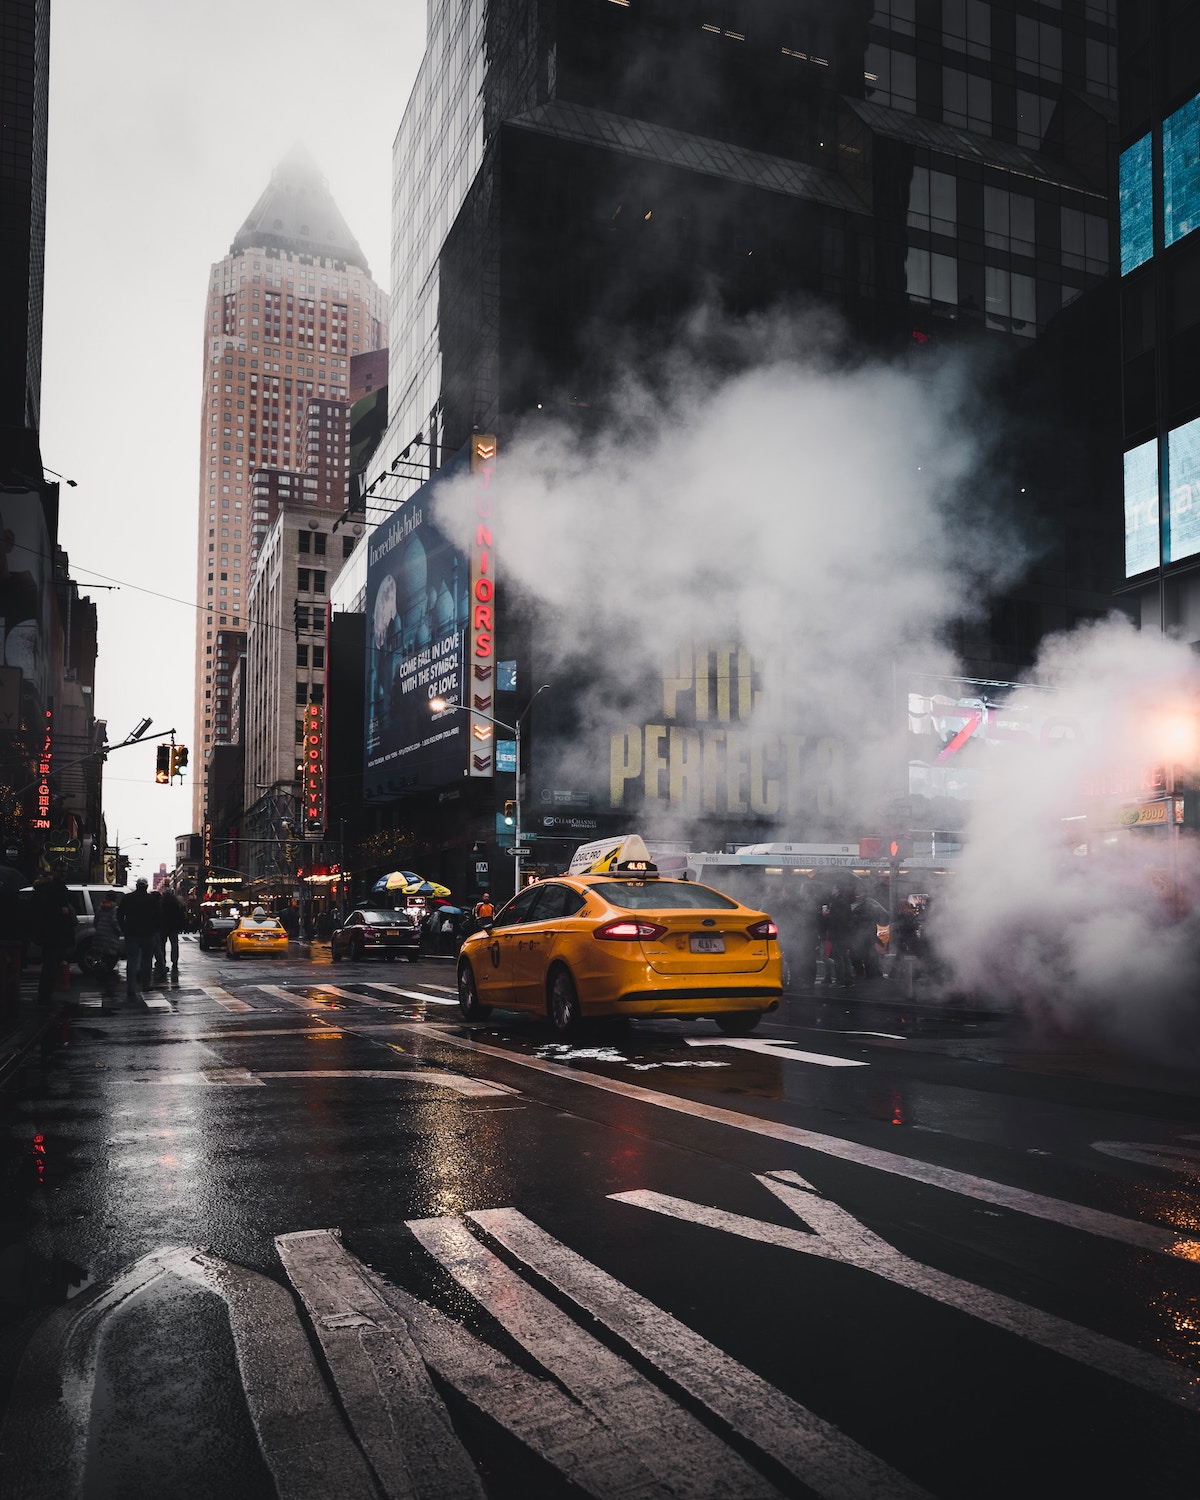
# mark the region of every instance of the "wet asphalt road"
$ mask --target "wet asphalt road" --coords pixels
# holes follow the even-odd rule
[[[722,1038],[711,1023],[648,1023],[590,1032],[568,1048],[531,1020],[499,1014],[469,1027],[457,1017],[451,963],[329,965],[327,955],[250,963],[200,953],[186,943],[180,982],[145,1009],[80,1013],[67,1047],[26,1067],[3,1096],[0,1312],[0,1495],[39,1497],[496,1496],[1183,1496],[1195,1494],[1200,1445],[1200,1081],[1193,1074],[1122,1060],[1090,1043],[1038,1042],[1010,1019],[949,1018],[793,997],[748,1040]]]

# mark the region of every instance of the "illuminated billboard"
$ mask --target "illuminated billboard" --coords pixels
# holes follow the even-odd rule
[[[1163,121],[1163,225],[1165,246],[1169,246],[1200,226],[1200,94]]]
[[[1129,578],[1159,566],[1159,492],[1157,439],[1152,439],[1125,453],[1124,458],[1125,576]]]
[[[1175,562],[1200,553],[1200,418],[1171,430],[1167,438],[1167,486],[1168,502],[1164,526],[1164,561]]]
[[[465,713],[448,711],[435,718],[428,707],[431,697],[465,703],[464,661],[470,623],[471,559],[449,541],[432,519],[436,500],[457,480],[470,474],[470,450],[467,446],[372,533],[369,540],[366,609],[367,680],[365,697],[364,796],[375,798],[459,782],[468,764],[469,722]]]
[[[1122,153],[1119,160],[1120,259],[1122,276],[1151,259],[1153,252],[1152,136],[1148,133]]]

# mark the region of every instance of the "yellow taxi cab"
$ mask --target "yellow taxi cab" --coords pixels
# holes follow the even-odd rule
[[[263,908],[257,907],[251,916],[242,916],[228,935],[226,941],[226,950],[229,957],[240,957],[253,955],[286,956],[288,951],[288,939],[286,931],[279,920],[268,915]]]
[[[596,1017],[711,1017],[726,1034],[741,1035],[752,1031],[764,1013],[778,1008],[782,993],[782,963],[776,926],[769,916],[695,881],[660,878],[651,861],[634,857],[617,862],[605,871],[559,875],[525,888],[461,946],[458,969],[459,1007],[466,1019],[484,1019],[493,1007],[527,1011],[547,1017],[557,1033],[570,1034],[585,1019]]]

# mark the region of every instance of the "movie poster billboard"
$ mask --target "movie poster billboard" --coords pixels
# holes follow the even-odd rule
[[[428,705],[434,696],[464,703],[464,662],[469,624],[470,560],[437,526],[433,518],[438,491],[470,473],[470,449],[463,450],[373,532],[369,540],[366,609],[367,678],[365,700],[364,796],[379,798],[459,782],[467,765],[469,728],[465,713],[444,713],[435,720]]]

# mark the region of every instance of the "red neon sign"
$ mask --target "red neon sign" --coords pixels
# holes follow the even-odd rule
[[[323,831],[325,826],[323,716],[321,704],[308,704],[304,711],[303,787],[305,824],[309,830],[318,829]]]

